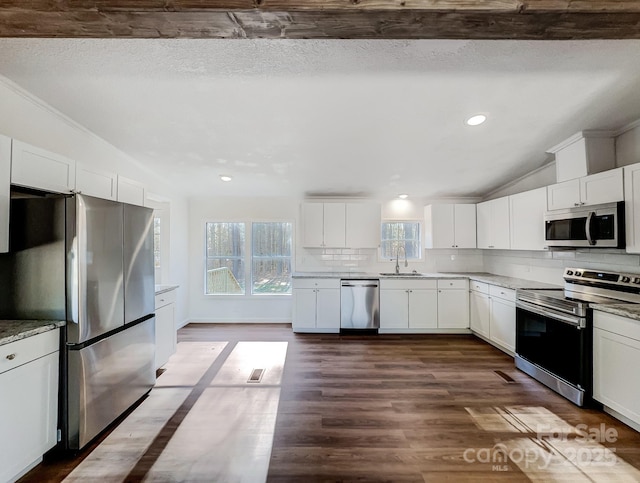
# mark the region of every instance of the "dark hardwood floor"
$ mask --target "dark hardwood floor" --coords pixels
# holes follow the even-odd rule
[[[606,473],[621,481],[638,481],[640,462],[640,434],[595,408],[580,409],[514,368],[512,358],[473,336],[417,336],[295,335],[287,325],[192,324],[179,331],[179,341],[288,341],[288,347],[267,482],[327,482],[350,481],[367,482],[608,481]],[[85,452],[74,460],[47,460],[27,475],[22,481],[61,481],[80,461]],[[551,449],[559,450],[569,460],[578,452],[585,458],[595,458],[591,465],[544,465],[544,457]],[[605,441],[585,442],[584,431],[607,429],[615,431],[615,437]],[[598,465],[595,460],[604,454],[615,457],[619,464],[614,468]]]

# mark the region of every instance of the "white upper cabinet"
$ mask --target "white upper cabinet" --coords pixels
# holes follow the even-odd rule
[[[623,168],[617,168],[577,179],[551,185],[547,187],[547,206],[548,210],[562,209],[620,201],[624,200],[623,177]]]
[[[113,200],[117,200],[117,175],[114,173],[93,168],[77,162],[76,169],[76,191],[80,193],[104,199]]]
[[[547,151],[555,155],[557,181],[562,182],[583,177],[593,173],[598,173],[615,167],[615,141],[611,132],[601,131],[582,131]]]
[[[10,202],[10,187],[11,165],[11,139],[5,136],[0,135],[0,253],[8,252],[9,248],[9,224]]]
[[[122,176],[118,175],[117,180],[117,201],[140,206],[144,206],[145,194],[144,185],[138,182]]]
[[[13,140],[12,145],[12,153],[11,182],[16,185],[56,192],[67,193],[74,191],[76,178],[75,174],[76,162],[68,158],[30,145],[21,141]]]
[[[346,247],[351,248],[378,248],[380,241],[381,211],[380,205],[372,203],[346,203]]]
[[[346,217],[345,203],[302,203],[302,216],[303,246],[313,248],[313,247],[326,248],[345,248]]]
[[[310,248],[375,248],[379,247],[380,237],[381,209],[379,204],[371,203],[332,203],[311,202],[302,204],[301,214],[302,218],[302,246]]]
[[[324,244],[324,203],[304,203],[301,208],[302,224],[302,243],[304,247],[322,247]]]
[[[503,197],[477,204],[477,247],[487,249],[510,249],[510,218],[509,197]]]
[[[546,210],[547,198],[547,193],[546,188],[542,187],[537,189],[509,196],[510,212],[510,233],[511,241],[510,248],[516,250],[545,250],[544,215]]]
[[[341,247],[345,247],[346,216],[345,207],[345,203],[324,203],[324,218],[323,222],[324,238],[324,246],[337,248]]]
[[[476,248],[476,208],[474,204],[439,204],[425,206],[425,248]]]
[[[640,253],[640,163],[624,167],[624,183],[626,230],[626,251],[630,253]]]

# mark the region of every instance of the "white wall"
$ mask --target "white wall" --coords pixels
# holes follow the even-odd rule
[[[50,106],[0,75],[0,133],[5,135],[60,154],[86,164],[116,172],[130,178],[143,182],[150,191],[161,195],[171,202],[171,256],[170,281],[181,286],[178,292],[178,301],[176,309],[178,325],[187,319],[188,309],[186,303],[186,295],[189,289],[187,283],[187,232],[186,228],[187,204],[184,197],[174,192],[169,184],[158,176],[149,168],[142,165],[107,142],[63,115]]]
[[[189,203],[189,221],[188,225],[189,241],[189,292],[190,322],[291,322],[291,299],[290,295],[270,296],[239,296],[205,295],[204,277],[205,265],[205,233],[204,228],[206,222],[225,221],[247,222],[252,221],[292,221],[297,227],[299,200],[284,198],[213,197],[209,198],[190,198]]]

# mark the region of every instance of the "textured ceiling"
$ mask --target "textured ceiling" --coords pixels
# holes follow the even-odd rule
[[[582,129],[616,129],[640,117],[640,41],[523,42],[509,41],[198,40],[0,39],[0,73],[128,154],[169,177],[176,186],[193,195],[242,195],[364,194],[389,197],[401,192],[428,197],[482,195],[548,162],[545,150]],[[481,111],[490,117],[484,125],[474,128],[464,125],[464,118]],[[220,173],[235,176],[231,184],[218,181]]]

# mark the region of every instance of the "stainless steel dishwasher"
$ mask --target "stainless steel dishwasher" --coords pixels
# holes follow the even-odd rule
[[[375,279],[368,280],[341,280],[341,329],[379,329],[379,281]]]

